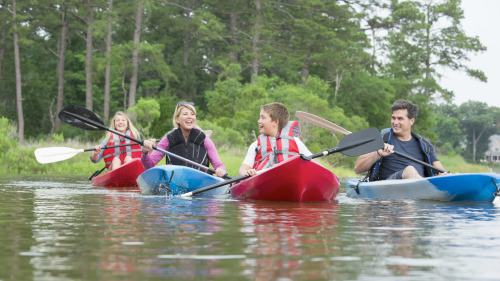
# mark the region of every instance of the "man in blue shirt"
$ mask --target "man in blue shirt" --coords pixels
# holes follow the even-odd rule
[[[417,134],[412,132],[411,128],[415,121],[418,114],[418,106],[406,100],[398,100],[391,107],[392,113],[391,128],[381,132],[385,143],[383,149],[360,156],[355,164],[354,170],[358,174],[369,171],[369,177],[370,181],[391,179],[404,179],[426,177],[437,175],[438,172],[423,165],[394,154],[392,154],[396,151],[432,165],[445,171],[445,169],[438,159],[434,148],[429,141]]]

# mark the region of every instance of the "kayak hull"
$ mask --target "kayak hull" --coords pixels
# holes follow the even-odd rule
[[[141,191],[141,194],[148,195],[179,195],[196,190],[200,188],[221,182],[223,179],[210,175],[206,173],[186,166],[170,165],[164,165],[150,168],[144,172],[137,178],[137,182]],[[230,185],[225,185],[199,194],[200,195],[218,195],[227,194]]]
[[[446,201],[463,201],[486,202],[493,202],[498,191],[497,186],[500,186],[500,175],[492,173],[472,173],[468,174],[457,174],[427,178],[396,180],[390,180],[370,182],[362,182],[358,179],[349,179],[346,183],[346,190],[347,196],[354,198],[395,199],[416,199]]]
[[[299,156],[295,156],[287,160],[272,167],[233,186],[230,191],[232,199],[249,200],[276,201],[299,202],[330,202],[334,200],[339,191],[339,179],[330,171],[315,161],[304,160]]]
[[[136,180],[141,173],[145,171],[140,158],[136,158],[114,170],[110,171],[95,177],[91,179],[92,185],[98,187],[138,187]]]

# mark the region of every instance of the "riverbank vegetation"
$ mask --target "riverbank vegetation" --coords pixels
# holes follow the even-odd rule
[[[68,147],[76,149],[89,148],[93,147],[95,143],[72,140],[66,140],[60,135],[55,135],[49,140],[43,140],[35,142],[27,142],[22,145],[17,142],[15,127],[9,124],[7,118],[0,118],[0,175],[17,174],[25,175],[36,174],[71,175],[91,175],[96,171],[104,167],[103,162],[96,164],[90,162],[89,158],[90,152],[82,152],[69,159],[59,162],[45,164],[41,164],[36,161],[34,154],[35,149],[46,147]],[[356,157],[338,156],[327,156],[317,160],[328,168],[340,178],[361,177],[353,172],[352,164]],[[237,176],[239,168],[246,153],[246,148],[242,146],[236,147],[230,147],[226,145],[220,145],[219,153],[221,158],[227,169],[228,174],[232,176]],[[440,155],[439,157],[445,167],[453,173],[482,172],[490,172],[492,169],[484,164],[474,164],[466,163],[464,159],[460,156],[450,156]],[[335,164],[333,158],[345,160]],[[320,152],[313,150],[313,153]],[[163,160],[159,165],[164,164]]]
[[[287,106],[294,121],[296,111],[305,111],[322,117],[352,131],[373,127],[383,129],[390,126],[390,106],[397,99],[408,99],[420,106],[414,131],[431,140],[440,154],[461,156],[472,164],[484,159],[490,136],[500,131],[500,109],[472,101],[459,105],[453,105],[453,93],[441,85],[440,78],[445,70],[464,72],[470,77],[486,82],[487,78],[483,71],[466,66],[469,56],[483,52],[485,48],[475,35],[466,34],[461,25],[464,15],[460,1],[452,0],[426,1],[407,0],[331,1],[327,0],[275,1],[244,0],[170,1],[143,0],[33,1],[11,0],[0,3],[0,111],[0,115],[8,119],[14,127],[20,154],[10,149],[0,157],[13,163],[2,173],[46,172],[48,168],[31,163],[20,155],[37,145],[51,146],[69,140],[92,147],[104,137],[103,131],[84,132],[61,122],[57,115],[64,106],[71,104],[81,105],[101,116],[106,125],[117,110],[127,111],[144,137],[159,138],[172,129],[172,114],[179,100],[193,101],[198,112],[198,124],[204,129],[212,130],[214,141],[222,151],[244,150],[255,138],[260,106],[270,102],[282,102]],[[302,121],[302,139],[313,152],[335,147],[342,136]],[[336,154],[321,160],[336,170],[352,166],[355,159]],[[11,148],[12,144],[0,143],[3,148]],[[73,167],[79,171],[88,167]]]

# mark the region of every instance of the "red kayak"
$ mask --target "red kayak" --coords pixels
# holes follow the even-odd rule
[[[140,158],[136,158],[130,162],[125,164],[114,170],[106,172],[106,173],[93,178],[91,181],[93,186],[106,187],[138,187],[136,180],[141,173],[145,171]]]
[[[232,199],[260,200],[267,201],[310,202],[329,202],[334,200],[339,191],[339,179],[332,172],[313,160],[311,161],[301,159],[300,156],[295,156],[270,168],[235,185],[231,188],[230,192]]]

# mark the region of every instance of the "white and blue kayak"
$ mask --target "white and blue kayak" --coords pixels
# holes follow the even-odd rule
[[[499,193],[500,179],[500,175],[493,173],[472,173],[468,174],[456,174],[426,178],[394,180],[388,180],[369,182],[364,182],[358,179],[349,179],[346,183],[346,188],[347,196],[354,198],[387,199],[416,199],[446,201],[459,201],[492,202]]]
[[[138,176],[137,182],[142,194],[147,195],[178,195],[193,191],[203,187],[209,186],[223,181],[223,179],[210,175],[206,173],[186,166],[170,165],[163,165],[148,169]],[[225,185],[205,192],[199,195],[219,195],[228,193],[230,185]]]

